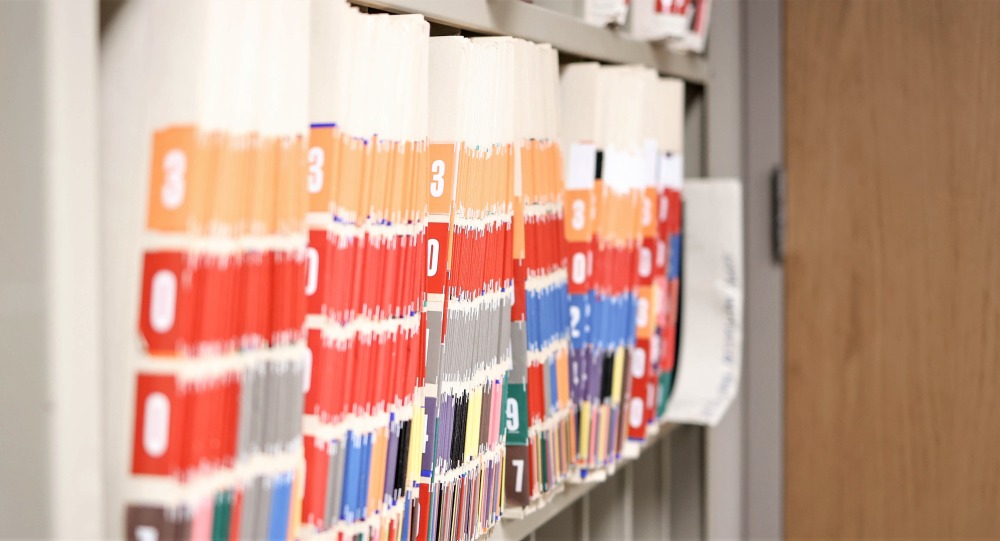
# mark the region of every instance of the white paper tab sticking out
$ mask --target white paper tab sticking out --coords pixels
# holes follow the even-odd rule
[[[664,154],[659,157],[660,162],[658,168],[658,173],[659,177],[658,181],[660,186],[680,191],[682,190],[684,178],[684,169],[683,155],[679,154]]]
[[[565,186],[567,190],[593,189],[595,180],[596,164],[596,145],[589,143],[578,143],[570,145],[566,156],[566,167]]]
[[[740,181],[734,179],[686,181],[684,187],[684,234],[682,287],[681,332],[677,377],[665,415],[670,422],[715,426],[722,418],[737,393],[741,374],[743,327],[743,243],[742,194]]]

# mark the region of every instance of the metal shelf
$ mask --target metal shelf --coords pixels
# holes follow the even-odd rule
[[[600,472],[599,478],[593,481],[578,483],[566,483],[560,492],[556,493],[543,506],[521,518],[504,518],[489,537],[489,541],[520,541],[524,539],[558,514],[578,501],[608,478],[621,472],[632,465],[638,457],[624,457],[617,462],[612,472]],[[641,447],[639,456],[655,445],[680,425],[674,424],[665,424],[660,426],[657,433],[648,437]]]
[[[707,56],[672,53],[663,43],[633,41],[614,29],[591,27],[573,16],[519,0],[347,0],[357,5],[394,13],[416,13],[441,26],[487,35],[510,35],[551,45],[567,55],[613,63],[636,63],[653,67],[663,74],[684,79],[697,87],[688,103],[685,150],[690,176],[733,173],[729,160],[737,160],[740,137],[738,46],[741,34],[736,0],[717,0],[713,7],[713,45]],[[132,228],[110,227],[122,223],[141,223],[141,209],[112,202],[142,200],[142,185],[133,181],[143,168],[142,124],[134,122],[144,114],[142,97],[149,73],[145,65],[145,11],[148,1],[108,0],[100,2],[101,26],[101,63],[90,62],[101,77],[100,103],[102,166],[99,200],[113,213],[102,220],[101,234],[121,233],[106,238],[102,260],[111,271],[101,278],[105,284],[120,282],[137,270],[120,262],[132,260],[138,241]],[[641,460],[648,460],[664,451],[666,477],[648,481],[665,494],[667,532],[675,538],[702,538],[711,523],[713,531],[728,532],[715,526],[716,494],[742,494],[735,475],[733,490],[717,480],[708,491],[703,480],[714,470],[713,479],[730,476],[705,456],[702,431],[665,424],[644,448]],[[109,416],[104,498],[98,499],[102,532],[92,537],[121,537],[119,503],[124,498],[121,465],[127,448],[127,422],[117,422],[130,396],[117,379],[126,363],[117,337],[103,349],[109,353],[103,362],[109,389],[114,392],[102,409]],[[543,526],[558,527],[561,519],[556,517],[579,502],[602,498],[612,483],[593,482],[567,485],[540,508],[521,519],[503,519],[488,541],[520,541]],[[629,495],[613,510],[595,514],[619,514],[607,521],[617,527],[619,521],[633,521],[632,499],[639,501],[651,486],[632,488],[630,478],[646,476],[643,462],[623,459],[607,481],[619,481]],[[102,326],[116,330],[133,321],[136,290],[114,293],[115,288],[104,288]],[[630,527],[616,531],[616,538],[640,539]],[[722,448],[722,439],[715,434],[711,445]],[[646,519],[635,514],[636,526]]]
[[[655,68],[662,74],[681,78],[689,82],[704,85],[708,83],[711,73],[705,56],[672,52],[661,42],[647,42],[632,40],[616,30],[591,26],[572,16],[518,0],[349,0],[354,4],[394,13],[419,13],[431,22],[484,34],[513,36],[541,43],[548,43],[560,51],[582,57],[611,63],[642,64]]]

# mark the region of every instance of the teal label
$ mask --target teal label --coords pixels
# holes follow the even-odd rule
[[[526,396],[526,385],[509,383],[506,386],[506,395],[504,399],[505,428],[507,432],[507,445],[527,445],[528,425],[528,420]]]

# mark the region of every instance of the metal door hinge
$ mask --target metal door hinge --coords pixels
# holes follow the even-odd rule
[[[771,233],[772,257],[776,263],[782,264],[785,260],[786,238],[786,175],[782,163],[774,167],[771,177],[772,235]]]

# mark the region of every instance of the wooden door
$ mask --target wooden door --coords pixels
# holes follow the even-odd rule
[[[789,187],[788,204],[785,532],[789,537],[908,538],[1000,537],[1000,0],[785,0],[786,157]]]

